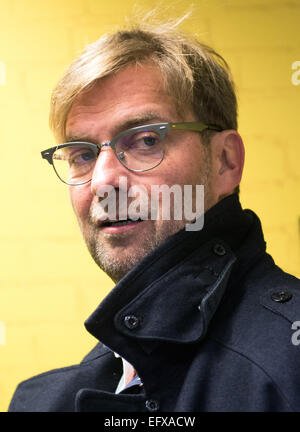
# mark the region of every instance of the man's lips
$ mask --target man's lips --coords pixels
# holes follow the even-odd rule
[[[138,220],[134,220],[129,219],[125,220],[116,220],[112,221],[112,220],[101,221],[98,225],[101,231],[105,233],[115,234],[125,232],[130,230],[133,229],[140,224],[140,223],[144,221],[140,219]]]
[[[134,227],[140,224],[144,220],[140,219],[135,220],[131,219],[123,219],[119,220],[117,219],[109,220],[111,219],[108,219],[104,220],[98,220],[97,223],[98,227],[101,231],[114,233],[112,232],[120,232],[125,231]]]
[[[100,228],[107,227],[113,227],[124,226],[129,224],[142,222],[142,219],[132,220],[133,219],[128,219],[124,220],[124,219],[122,220],[109,220],[99,221],[99,224]]]

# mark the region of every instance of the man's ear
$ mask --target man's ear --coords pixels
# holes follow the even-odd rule
[[[241,180],[244,164],[245,151],[241,136],[234,130],[226,130],[215,135],[211,142],[211,153],[213,169],[213,180],[216,194],[218,195],[218,200],[232,193],[236,186],[238,186]]]

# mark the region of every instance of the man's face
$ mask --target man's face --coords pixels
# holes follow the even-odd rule
[[[71,201],[84,238],[91,254],[98,265],[116,282],[144,257],[168,237],[185,227],[186,220],[164,220],[160,217],[156,220],[146,220],[108,226],[101,223],[99,215],[103,209],[100,203],[104,201],[96,192],[109,184],[114,188],[118,200],[120,176],[127,179],[127,189],[135,185],[145,187],[149,193],[152,185],[204,185],[205,191],[204,205],[206,210],[217,202],[212,186],[209,159],[209,152],[201,143],[199,133],[187,131],[173,131],[170,139],[166,143],[165,154],[163,162],[152,170],[140,173],[129,171],[118,161],[111,147],[103,147],[98,158],[91,183],[70,187]],[[87,141],[99,144],[110,141],[116,135],[128,127],[129,122],[133,126],[161,122],[196,121],[195,117],[190,110],[179,118],[173,99],[165,92],[160,71],[154,66],[145,64],[140,66],[131,66],[99,81],[88,91],[79,95],[75,100],[67,118],[66,131],[67,140]]]

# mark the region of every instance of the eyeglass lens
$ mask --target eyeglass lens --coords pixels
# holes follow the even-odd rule
[[[163,158],[163,150],[162,139],[159,133],[152,130],[143,129],[137,132],[131,132],[122,135],[112,142],[112,146],[119,161],[126,167],[131,170],[140,171],[151,169],[158,165]],[[81,183],[91,179],[98,155],[98,150],[82,143],[73,143],[75,144],[60,148],[55,151],[52,158],[54,167],[59,177],[65,182],[71,184]]]

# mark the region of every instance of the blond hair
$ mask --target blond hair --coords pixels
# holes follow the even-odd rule
[[[173,23],[156,24],[152,25],[143,22],[139,24],[134,24],[127,28],[104,35],[94,43],[87,45],[81,56],[74,60],[54,90],[51,98],[50,119],[50,126],[58,142],[63,142],[65,138],[65,127],[68,114],[74,100],[78,94],[87,89],[98,80],[122,69],[129,65],[152,61],[161,72],[167,92],[172,96],[178,112],[185,112],[186,108],[192,108],[199,121],[220,126],[224,129],[237,129],[237,104],[233,82],[229,68],[225,60],[211,48],[190,35],[180,32]]]

